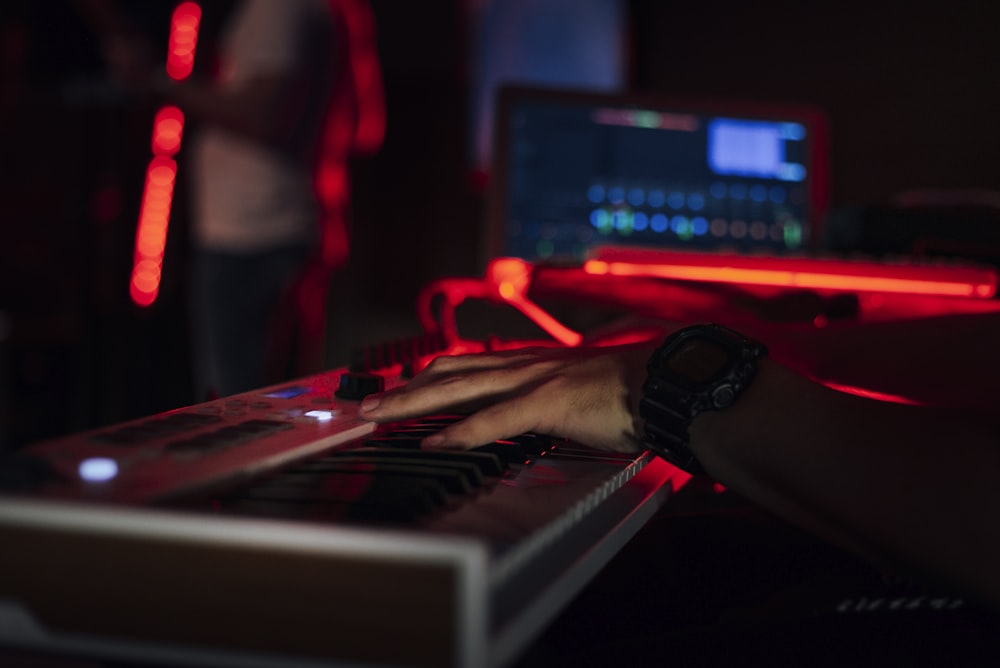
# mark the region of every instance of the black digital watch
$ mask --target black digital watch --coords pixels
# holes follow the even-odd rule
[[[733,404],[755,376],[759,359],[767,355],[767,347],[728,328],[714,323],[687,327],[671,334],[653,354],[647,363],[647,378],[644,384],[640,404],[640,416],[645,422],[643,445],[685,471],[696,474],[706,473],[690,449],[688,429],[694,417],[705,411],[723,409]]]

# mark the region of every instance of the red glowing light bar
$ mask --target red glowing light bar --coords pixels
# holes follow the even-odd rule
[[[594,275],[637,276],[692,281],[808,289],[985,298],[992,298],[997,292],[998,277],[995,269],[976,266],[925,265],[825,259],[744,256],[731,254],[704,254],[659,250],[604,247],[596,251],[594,257],[585,263],[584,272]]]
[[[199,5],[194,2],[183,2],[176,7],[172,16],[166,66],[167,74],[174,80],[183,80],[191,74],[193,68],[199,27],[202,13]]]
[[[155,156],[174,156],[179,150],[183,133],[184,115],[177,106],[165,106],[158,111],[154,120],[151,145],[152,151]]]
[[[136,233],[133,264],[130,282],[130,294],[134,303],[142,307],[151,306],[158,296],[177,169],[173,156],[180,150],[185,117],[179,107],[168,105],[161,108],[154,118],[150,149],[154,156],[148,165]],[[175,8],[172,17],[166,67],[168,75],[175,80],[182,80],[191,74],[202,10],[195,2],[183,2]]]
[[[880,392],[864,388],[821,380],[820,382],[827,387],[836,391],[874,400],[879,401],[909,405],[921,405],[921,402],[905,397],[888,393]]]
[[[158,156],[153,158],[148,168],[137,230],[130,290],[133,301],[140,306],[150,306],[155,300],[158,293],[177,168],[174,160],[167,156]]]

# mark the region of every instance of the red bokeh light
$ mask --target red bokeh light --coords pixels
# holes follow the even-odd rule
[[[154,120],[152,139],[152,151],[155,156],[174,156],[180,148],[184,124],[184,115],[178,107],[172,105],[161,108],[157,113]]]
[[[148,165],[136,233],[133,267],[130,282],[130,294],[134,303],[142,307],[148,307],[154,303],[158,295],[177,170],[173,157],[180,150],[184,125],[184,115],[177,106],[168,105],[160,108],[154,119],[151,141],[151,150],[154,156]],[[176,81],[190,76],[193,67],[201,14],[201,7],[196,2],[183,2],[175,8],[172,17],[166,66],[167,74]]]
[[[175,8],[172,18],[168,47],[166,69],[169,76],[175,80],[181,80],[189,76],[193,68],[197,41],[201,17],[201,8],[196,2],[183,2]]]
[[[158,294],[177,168],[173,159],[166,156],[158,156],[153,158],[148,166],[136,237],[130,292],[133,301],[140,306],[149,306],[154,302]]]

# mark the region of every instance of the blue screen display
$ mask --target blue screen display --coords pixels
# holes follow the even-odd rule
[[[794,120],[725,116],[695,112],[525,100],[513,107],[508,119],[503,254],[530,260],[582,260],[592,246],[617,244],[699,250],[780,253],[801,251],[807,244],[811,216],[808,168],[810,147],[808,127]]]
[[[805,165],[786,161],[786,142],[791,141],[802,141],[805,137],[805,130],[801,124],[727,119],[718,118],[708,122],[708,160],[710,168],[717,174],[795,181],[804,181],[806,174]]]

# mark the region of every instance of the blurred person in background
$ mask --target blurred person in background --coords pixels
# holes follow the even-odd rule
[[[327,298],[332,275],[347,260],[349,249],[349,157],[378,150],[384,131],[384,109],[373,16],[366,0],[245,0],[235,5],[223,28],[217,65],[212,80],[173,82],[148,65],[150,48],[127,31],[113,30],[106,36],[105,54],[120,77],[130,85],[162,95],[198,123],[200,131],[189,144],[186,171],[191,182],[193,255],[190,277],[197,400],[232,395],[300,374],[318,371],[323,365]],[[108,2],[89,0],[86,4],[106,13]]]

